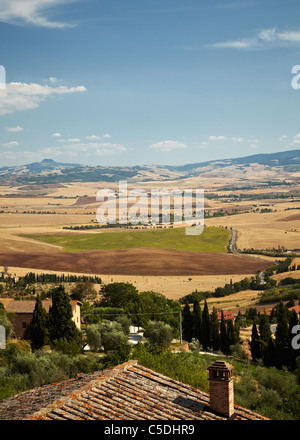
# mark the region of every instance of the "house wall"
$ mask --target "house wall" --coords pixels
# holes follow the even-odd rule
[[[79,304],[73,305],[72,303],[72,309],[73,315],[72,319],[75,323],[78,329],[81,330],[81,321],[80,308]]]
[[[13,330],[16,337],[19,338],[23,338],[24,334],[32,319],[33,314],[31,313],[19,313],[14,315],[13,320],[14,326]]]

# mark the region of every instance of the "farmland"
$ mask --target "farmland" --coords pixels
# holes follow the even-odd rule
[[[0,264],[14,274],[30,270],[47,272],[92,274],[100,276],[107,283],[113,281],[129,281],[142,290],[155,290],[174,300],[194,291],[211,291],[229,282],[252,276],[275,264],[279,257],[261,255],[233,254],[227,251],[231,228],[237,231],[237,250],[251,249],[259,251],[282,247],[287,250],[300,249],[299,212],[300,207],[298,173],[270,174],[270,170],[260,165],[246,166],[247,173],[239,174],[235,164],[224,169],[220,168],[215,172],[187,173],[184,179],[178,180],[179,172],[170,171],[168,178],[162,176],[163,170],[155,169],[155,174],[141,170],[134,181],[128,182],[128,191],[137,186],[147,190],[163,185],[167,189],[200,187],[205,189],[205,230],[200,236],[186,236],[183,228],[154,227],[92,229],[97,225],[96,214],[99,204],[96,200],[97,190],[108,187],[117,190],[117,182],[73,182],[38,184],[34,182],[26,185],[16,182],[3,182],[0,188]],[[255,303],[255,294],[240,292],[229,302],[229,298],[223,298],[223,307],[236,311],[238,305],[243,308]],[[277,185],[265,183],[276,177]]]
[[[103,249],[107,250],[141,248],[169,249],[190,251],[191,252],[225,252],[229,243],[230,237],[230,232],[226,229],[215,227],[206,227],[201,235],[190,236],[185,234],[185,228],[143,230],[133,231],[112,232],[87,234],[61,235],[29,235],[26,237],[54,245],[63,247],[65,251],[74,252],[89,250]]]

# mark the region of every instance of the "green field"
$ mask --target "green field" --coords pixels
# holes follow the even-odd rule
[[[101,249],[110,250],[136,248],[151,248],[166,249],[183,250],[197,252],[226,252],[230,237],[230,232],[226,229],[215,227],[205,227],[203,233],[199,235],[190,236],[185,234],[185,228],[142,230],[95,233],[64,235],[25,235],[29,238],[55,245],[62,246],[66,252],[72,252],[90,250],[97,250]]]

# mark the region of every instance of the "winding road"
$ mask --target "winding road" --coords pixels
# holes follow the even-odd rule
[[[232,229],[231,230],[231,243],[229,247],[231,252],[238,255],[243,255],[237,251],[236,247],[236,243],[237,231]],[[259,274],[261,282],[261,284],[265,284],[266,282],[264,278],[265,273],[264,272],[260,272]],[[258,259],[263,260],[263,258],[259,256],[247,254],[250,258],[251,257]]]

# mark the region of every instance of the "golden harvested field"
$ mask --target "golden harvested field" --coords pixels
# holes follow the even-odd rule
[[[227,310],[236,315],[239,311],[243,312],[250,307],[255,307],[259,310],[263,310],[269,308],[270,306],[262,305],[264,306],[259,306],[255,303],[258,301],[261,291],[247,290],[236,293],[231,294],[231,295],[219,298],[208,298],[207,301],[209,309],[211,309],[214,307],[217,309],[222,309],[223,311]]]
[[[300,208],[300,203],[276,203],[276,207],[271,205],[269,208],[277,211],[265,213],[253,212],[223,217],[213,218],[209,218],[204,221],[207,226],[216,226],[231,227],[237,231],[237,248],[241,250],[253,248],[259,250],[284,247],[290,250],[300,248],[300,224],[297,211],[291,209]],[[286,212],[285,209],[290,209]]]
[[[276,274],[271,277],[276,280],[278,282],[282,279],[289,277],[295,279],[300,279],[300,270],[296,270],[298,271],[293,271]]]

